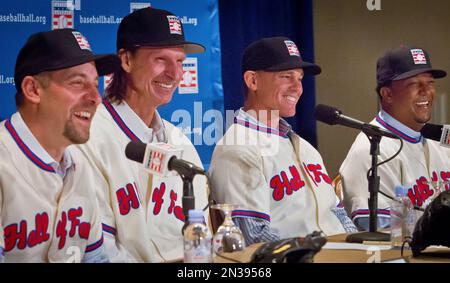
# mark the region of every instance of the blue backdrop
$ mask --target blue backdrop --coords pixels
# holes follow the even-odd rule
[[[65,27],[70,27],[80,30],[88,39],[92,48],[95,53],[114,53],[117,27],[123,17],[135,9],[150,6],[166,9],[177,15],[184,24],[186,39],[205,45],[207,51],[202,54],[189,55],[184,65],[185,76],[171,103],[159,109],[163,117],[181,128],[195,145],[206,168],[208,167],[215,142],[224,134],[226,121],[225,110],[234,110],[242,106],[243,99],[240,60],[244,48],[251,42],[262,37],[281,35],[287,36],[296,42],[304,59],[314,61],[312,5],[312,0],[285,0],[281,1],[265,0],[197,0],[193,1],[175,0],[156,0],[136,2],[120,0],[99,1],[77,0],[61,1],[39,0],[23,0],[19,1],[3,1],[0,7],[0,35],[2,42],[0,49],[0,119],[6,118],[16,111],[14,100],[15,88],[13,79],[15,59],[20,48],[25,42],[29,35],[35,32]],[[315,104],[314,87],[314,79],[306,77],[304,81],[304,93],[297,107],[297,116],[288,120],[298,132],[315,146],[316,142],[316,127],[313,113]],[[104,84],[103,79],[100,83],[100,92],[103,92]]]
[[[66,1],[48,1],[22,0],[20,1],[2,1],[0,8],[0,37],[2,41],[0,56],[0,118],[6,118],[16,111],[14,99],[15,93],[15,88],[13,79],[15,60],[20,47],[24,44],[29,35],[35,32],[67,27],[80,30],[88,39],[92,48],[95,53],[115,53],[115,45],[117,28],[122,18],[133,10],[148,6],[166,9],[177,15],[183,23],[187,39],[204,45],[207,51],[202,54],[189,54],[184,66],[185,75],[183,80],[174,96],[172,103],[160,109],[161,116],[179,126],[188,137],[194,142],[203,162],[208,165],[216,133],[207,128],[218,114],[223,112],[223,96],[221,84],[220,43],[217,0],[188,1],[180,0],[167,1],[163,0],[155,0],[139,3],[132,1],[115,0],[103,1],[72,0]],[[103,79],[100,83],[100,92],[103,92],[104,84]],[[212,137],[202,135],[204,131]]]
[[[219,0],[220,23],[222,54],[222,76],[224,92],[224,101],[225,109],[237,109],[243,105],[243,98],[240,60],[243,50],[249,43],[263,37],[286,36],[293,40],[297,45],[304,61],[314,61],[313,12],[312,0],[286,0],[282,1],[266,0]],[[304,92],[297,106],[297,116],[286,120],[292,125],[294,130],[307,140],[315,147],[317,147],[316,122],[314,117],[315,99],[315,82],[313,77],[306,76],[303,81]]]

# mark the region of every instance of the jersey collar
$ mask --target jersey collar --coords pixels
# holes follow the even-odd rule
[[[234,120],[234,123],[239,124],[245,127],[254,129],[255,130],[266,133],[277,135],[282,137],[287,138],[292,130],[291,126],[288,122],[281,118],[279,124],[279,129],[270,128],[265,124],[249,114],[241,108],[240,108],[237,115]]]
[[[5,126],[18,146],[28,159],[30,159],[35,165],[44,170],[49,172],[56,173],[62,177],[66,176],[66,172],[73,166],[73,160],[68,150],[66,149],[63,155],[63,159],[61,163],[55,161],[41,145],[32,133],[24,121],[19,112],[17,112],[12,115],[10,119],[5,122]]]
[[[157,110],[149,128],[142,120],[124,100],[120,104],[115,103],[111,103],[106,100],[103,100],[103,104],[121,130],[133,141],[140,141],[145,143],[156,142],[167,142],[167,138],[164,123]]]
[[[423,138],[421,133],[413,130],[400,122],[391,116],[386,112],[382,109],[375,118],[378,123],[388,130],[396,134],[402,138],[402,139],[411,143],[417,143],[422,142]]]

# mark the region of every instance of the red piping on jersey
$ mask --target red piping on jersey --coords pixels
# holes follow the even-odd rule
[[[368,216],[370,214],[370,210],[368,209],[361,209],[353,211],[351,215],[352,219],[356,218],[358,216]],[[390,210],[388,209],[377,209],[377,214],[386,215],[390,215]]]
[[[422,138],[422,134],[418,139],[413,138],[409,136],[397,129],[390,125],[384,121],[377,115],[375,118],[377,122],[390,131],[398,135],[399,136],[403,139],[411,143],[415,144],[420,142]]]
[[[242,216],[254,218],[258,218],[266,220],[270,222],[270,216],[266,214],[260,212],[243,210],[233,210],[232,212],[232,216]]]
[[[110,114],[119,127],[127,136],[129,138],[133,141],[140,141],[140,140],[128,127],[114,108],[110,103],[105,100],[103,100],[103,103],[107,110]]]
[[[52,166],[43,162],[36,154],[32,152],[28,146],[24,143],[12,125],[9,119],[7,119],[5,123],[6,128],[11,135],[13,139],[21,150],[33,163],[39,167],[44,170],[52,173],[56,173],[56,172]]]
[[[115,236],[116,234],[116,229],[113,227],[107,225],[103,223],[102,224],[102,229],[103,231]]]
[[[249,128],[262,132],[276,135],[286,138],[288,137],[287,133],[283,133],[275,129],[265,127],[257,125],[254,124],[247,120],[242,120],[235,117],[234,119],[234,123],[241,125],[245,127]]]
[[[97,249],[102,246],[103,242],[103,233],[101,237],[97,242],[96,242],[92,244],[87,246],[85,250],[86,253],[91,252]]]
[[[311,179],[317,188],[318,186],[318,184],[317,183],[312,176],[309,171],[309,170],[304,162],[302,162],[302,164],[306,172],[310,178],[310,181]]]

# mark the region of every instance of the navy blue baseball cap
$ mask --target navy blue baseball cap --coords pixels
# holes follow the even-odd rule
[[[242,73],[243,73],[249,70],[255,71],[259,71],[259,70],[271,72],[302,68],[305,74],[309,74],[316,75],[321,73],[321,69],[318,65],[304,61],[303,60],[299,51],[295,43],[287,37],[271,37],[261,39],[252,43],[245,49],[242,60]]]
[[[148,7],[147,8],[139,9],[124,17],[119,26],[117,33],[117,40],[116,44],[117,50],[124,49],[128,50],[132,48],[147,46],[152,47],[179,46],[183,46],[186,53],[201,53],[205,51],[205,47],[200,44],[185,40],[183,26],[179,18],[170,12],[165,10]]]
[[[117,55],[112,54],[94,55],[88,41],[79,31],[72,29],[58,29],[56,30],[48,31],[36,33],[30,36],[25,44],[21,49],[16,60],[15,71],[14,76],[16,88],[19,92],[21,89],[21,84],[24,77],[30,75],[36,75],[45,71],[54,71],[80,65],[91,61],[95,62],[96,68],[99,76],[105,75],[113,72],[120,67],[120,60]]]
[[[393,81],[402,80],[415,76],[419,74],[428,72],[435,78],[442,78],[447,75],[446,71],[438,69],[434,69],[431,64],[431,60],[427,51],[419,47],[401,46],[385,53],[382,57],[378,59],[377,66],[377,92],[382,87],[388,85]]]

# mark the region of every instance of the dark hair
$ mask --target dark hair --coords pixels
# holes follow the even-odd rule
[[[382,87],[390,87],[392,83],[392,81],[388,81],[384,83],[383,84],[377,85],[376,89],[375,89],[377,93],[380,100],[381,101],[382,101],[382,97],[380,91]]]
[[[121,103],[125,99],[128,83],[128,78],[126,73],[121,66],[117,71],[113,73],[111,81],[105,91],[106,96],[105,97],[108,101],[117,103]],[[130,52],[133,57],[139,48],[135,47],[127,50],[124,52]]]
[[[16,107],[17,109],[21,107],[24,103],[24,95],[22,91],[18,91],[17,93],[16,91],[15,99]]]
[[[113,73],[111,81],[105,91],[106,96],[105,97],[108,101],[112,102],[116,102],[120,103],[121,102],[125,99],[127,86],[127,80],[128,80],[125,72],[121,67],[119,70]]]

